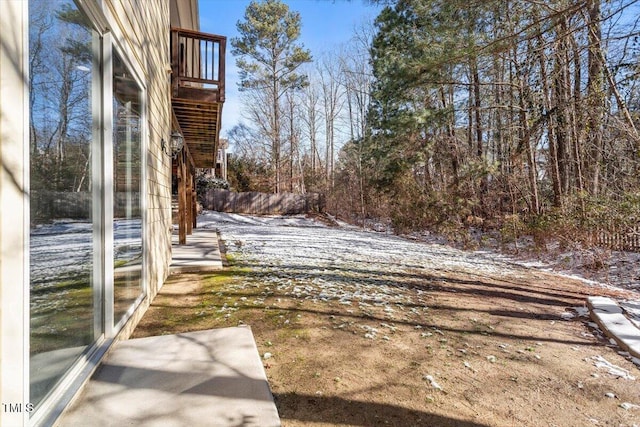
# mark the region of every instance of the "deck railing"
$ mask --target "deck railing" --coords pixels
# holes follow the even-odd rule
[[[189,87],[208,90],[214,90],[218,92],[218,102],[224,102],[225,77],[225,61],[226,37],[177,28],[171,28],[171,45],[173,84],[174,93],[181,87]]]

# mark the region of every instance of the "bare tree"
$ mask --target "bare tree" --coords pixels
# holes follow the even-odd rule
[[[321,124],[321,113],[320,102],[321,94],[319,80],[310,70],[309,75],[309,84],[303,90],[301,94],[301,105],[303,112],[300,116],[301,120],[304,125],[304,133],[309,143],[309,150],[308,154],[311,183],[315,185],[321,164],[318,141],[318,136]]]
[[[368,137],[367,110],[368,112],[370,94],[373,77],[370,65],[369,47],[373,38],[373,26],[363,26],[355,29],[353,36],[340,57],[340,64],[341,82],[344,88],[344,95],[346,104],[350,143],[354,145],[354,152],[359,198],[360,215],[364,224],[367,214],[365,195],[365,182],[363,164],[363,155],[364,139]]]
[[[335,177],[335,166],[336,122],[343,108],[344,94],[341,84],[339,57],[327,52],[318,65],[318,72],[320,78],[322,93],[323,109],[325,125],[325,181],[328,188],[333,188]]]

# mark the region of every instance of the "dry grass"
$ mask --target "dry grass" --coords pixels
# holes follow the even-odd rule
[[[263,284],[250,270],[232,266],[214,275],[183,275],[170,278],[135,331],[134,337],[173,333],[246,324],[251,326],[261,354],[273,354],[264,364],[284,426],[384,425],[483,426],[595,425],[628,426],[640,423],[640,410],[620,408],[622,402],[640,403],[637,381],[617,378],[596,367],[592,357],[599,355],[636,375],[637,368],[588,328],[586,318],[566,319],[562,314],[584,304],[585,288],[579,283],[538,272],[522,275],[517,284],[493,278],[451,274],[438,280],[425,276],[421,287],[412,275],[411,285],[397,289],[416,302],[410,306],[345,305],[335,300],[321,301],[300,299]],[[439,390],[425,377],[429,375],[443,389]],[[614,393],[618,398],[608,398],[605,393]]]

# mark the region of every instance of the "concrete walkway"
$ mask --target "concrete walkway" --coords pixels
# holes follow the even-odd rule
[[[280,421],[250,327],[233,327],[172,335],[149,337],[119,342],[98,369],[78,399],[55,425],[65,427],[147,426],[170,427],[230,426],[263,427],[280,426]]]
[[[598,324],[605,334],[616,341],[621,348],[630,353],[633,357],[640,358],[640,329],[624,314],[623,310],[613,298],[603,297],[589,297],[587,302],[590,312],[591,318]]]
[[[196,228],[191,235],[187,235],[187,243],[184,245],[178,245],[178,236],[177,232],[172,235],[172,262],[170,266],[170,273],[175,274],[201,272],[213,271],[222,269],[223,265],[219,248],[217,231],[214,229]]]

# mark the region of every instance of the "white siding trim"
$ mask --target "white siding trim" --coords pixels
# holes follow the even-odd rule
[[[22,405],[22,410],[13,412],[0,405],[0,425],[27,425],[29,415],[23,408],[28,402],[28,373],[29,341],[28,276],[26,268],[28,264],[29,227],[28,202],[28,117],[29,112],[28,81],[28,3],[20,0],[0,1],[0,27],[2,31],[0,50],[0,205],[8,208],[0,212],[0,397],[2,404]]]

